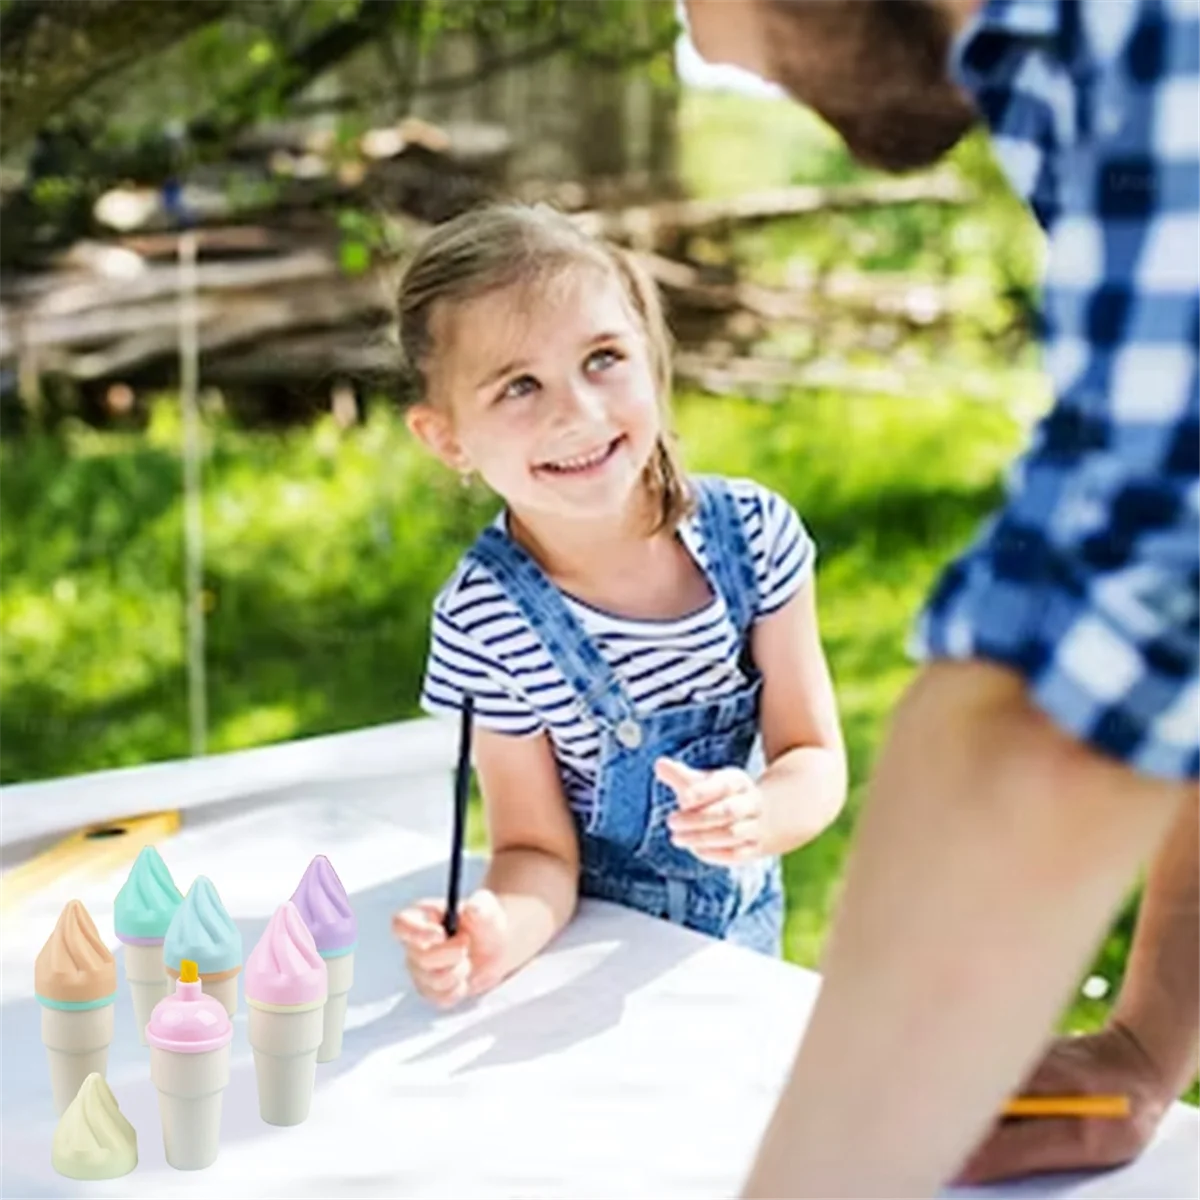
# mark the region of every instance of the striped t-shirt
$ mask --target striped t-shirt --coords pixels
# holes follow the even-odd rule
[[[435,599],[430,647],[421,700],[424,710],[435,715],[458,714],[465,691],[474,697],[476,722],[483,727],[518,737],[546,730],[552,740],[568,799],[584,803],[594,788],[601,733],[533,630],[487,568],[467,557]],[[704,608],[678,619],[635,619],[609,614],[562,592],[566,604],[624,685],[637,711],[644,712],[719,698],[741,688],[747,681],[739,665],[741,645],[723,598],[716,590]],[[782,607],[811,576],[816,548],[792,506],[776,493],[750,480],[729,479],[755,566],[760,618]],[[679,532],[686,547],[711,580],[698,514],[681,521]],[[505,514],[501,511],[494,524],[505,530]]]

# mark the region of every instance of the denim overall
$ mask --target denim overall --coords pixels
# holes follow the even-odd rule
[[[736,766],[754,772],[750,761],[758,743],[761,678],[749,654],[749,635],[757,605],[757,587],[753,559],[734,499],[723,479],[699,477],[696,481],[710,586],[722,596],[742,642],[742,672],[750,681],[737,691],[717,699],[638,714],[624,686],[533,558],[495,525],[485,529],[469,553],[493,575],[536,634],[600,730],[601,748],[594,801],[586,811],[573,810],[581,851],[581,895],[619,903],[770,955],[780,955],[784,905],[781,868],[777,857],[729,867],[708,865],[671,842],[666,820],[676,806],[674,792],[655,778],[652,765],[659,756],[670,756],[700,770]]]

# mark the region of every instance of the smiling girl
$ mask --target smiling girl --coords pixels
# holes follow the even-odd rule
[[[834,820],[845,799],[846,767],[834,695],[817,628],[812,541],[786,500],[751,481],[686,475],[669,430],[670,341],[654,287],[626,253],[584,235],[569,219],[544,207],[492,206],[436,227],[406,269],[399,295],[401,344],[418,394],[406,417],[411,433],[464,479],[476,472],[504,504],[437,596],[422,702],[434,714],[455,714],[469,692],[477,718],[474,751],[491,844],[491,861],[481,888],[465,902],[455,936],[444,934],[440,901],[423,901],[392,919],[418,990],[435,1003],[449,1004],[486,990],[532,958],[571,919],[579,895],[612,901],[766,953],[779,954],[784,910],[780,855],[813,839]]]

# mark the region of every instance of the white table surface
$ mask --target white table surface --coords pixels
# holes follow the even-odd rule
[[[437,773],[414,780],[322,782],[279,801],[187,825],[160,848],[182,891],[198,873],[209,874],[242,930],[248,952],[315,852],[328,855],[352,895],[361,933],[343,1053],[337,1062],[319,1066],[311,1116],[302,1126],[279,1130],[260,1121],[243,1003],[235,1019],[232,1078],[225,1094],[220,1157],[211,1169],[178,1173],[165,1164],[156,1101],[122,973],[107,1077],[123,1112],[138,1132],[139,1166],[133,1174],[111,1182],[79,1184],[56,1175],[49,1162],[54,1116],[33,988],[33,961],[67,899],[81,898],[113,948],[112,901],[127,868],[106,877],[60,879],[3,918],[0,1005],[2,1057],[2,1196],[8,1196],[499,1197],[712,1197],[737,1195],[819,985],[817,976],[610,905],[584,904],[576,921],[544,955],[492,994],[445,1015],[415,997],[388,928],[389,914],[409,899],[442,893],[445,879],[447,780]],[[957,1191],[956,1196],[1197,1197],[1200,1124],[1195,1110],[1176,1105],[1149,1151],[1126,1169],[1089,1176],[1051,1176],[998,1188]]]

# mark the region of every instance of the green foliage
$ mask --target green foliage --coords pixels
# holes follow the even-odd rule
[[[415,448],[398,418],[381,408],[364,427],[343,434],[331,420],[284,434],[249,434],[215,423],[204,469],[209,662],[214,751],[414,714],[431,597],[494,505],[487,497],[462,487]],[[104,435],[76,426],[59,440],[33,440],[4,448],[0,478],[0,618],[4,681],[2,778],[10,781],[107,767],[186,753],[178,408],[164,398],[146,436]],[[855,743],[859,768],[869,760],[871,720],[884,709],[907,671],[901,652],[903,630],[936,566],[995,498],[995,473],[1014,441],[1015,427],[997,411],[970,404],[935,406],[915,415],[893,401],[810,395],[773,407],[684,396],[680,402],[680,426],[694,466],[753,475],[793,498],[821,545],[827,631],[838,671],[849,672],[847,720],[864,734]]]
[[[201,27],[192,36],[89,90],[71,111],[89,127],[93,137],[112,147],[130,147],[159,136],[167,123],[186,125],[200,117],[217,129],[233,120],[287,117],[292,111],[298,77],[306,86],[308,53],[317,44],[367,16],[381,0],[273,0],[268,4],[236,4],[226,18]],[[413,81],[396,78],[397,55],[389,53],[384,43],[405,48],[405,61],[418,61],[406,48],[429,49],[438,39],[454,34],[564,48],[580,60],[618,64],[668,63],[678,25],[669,0],[607,0],[603,3],[580,3],[570,0],[405,0],[365,43],[352,45],[345,59],[356,54],[352,75],[400,96],[409,94]],[[336,56],[322,62],[322,71],[335,68],[344,60]]]
[[[1036,372],[1036,348],[1027,336],[1042,263],[1044,240],[1031,216],[1007,187],[983,134],[974,134],[961,143],[938,170],[956,173],[975,195],[966,205],[915,204],[827,213],[777,221],[735,237],[732,255],[741,275],[778,287],[797,276],[805,278],[846,271],[956,290],[949,315],[930,332],[905,331],[902,340],[883,326],[871,332],[880,338],[877,351],[855,361],[906,372],[922,390],[948,388],[954,394],[993,395],[997,379],[1004,380],[1009,399],[1031,414],[1046,402],[1045,383]],[[856,165],[835,133],[813,114],[789,102],[720,94],[687,92],[683,99],[681,171],[689,190],[710,197],[795,184],[831,185],[881,177]],[[865,339],[861,316],[828,312],[815,327],[771,334],[759,349],[800,359],[842,356]],[[1023,368],[1014,376],[1010,364]]]
[[[344,443],[331,423],[279,438],[218,429],[206,467],[206,586],[213,751],[411,714],[427,621],[425,585],[450,568],[445,532],[468,524],[458,486],[433,476],[394,422],[377,422]],[[79,428],[60,443],[38,442],[11,452],[4,462],[0,616],[3,630],[3,779],[25,778],[118,765],[186,753],[183,628],[181,479],[174,408],[160,404],[150,438],[104,437]],[[414,579],[421,580],[421,599],[412,594]]]
[[[690,458],[697,468],[751,476],[789,497],[819,545],[818,595],[824,640],[835,679],[850,761],[853,794],[834,828],[787,859],[788,957],[813,967],[818,963],[848,841],[882,725],[914,670],[903,649],[911,623],[937,573],[997,501],[999,472],[1019,441],[1019,427],[1001,411],[958,401],[914,409],[893,399],[810,394],[776,407],[707,400],[683,405],[681,427]]]
[[[367,272],[377,255],[394,258],[403,248],[403,242],[397,225],[386,218],[383,214],[346,207],[338,213],[337,223],[340,236],[339,249],[339,264],[344,274],[357,275]]]

